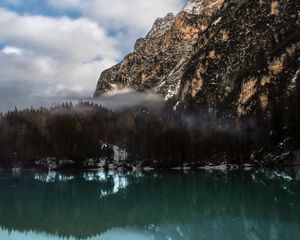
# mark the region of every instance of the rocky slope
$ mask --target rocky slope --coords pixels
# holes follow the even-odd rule
[[[94,97],[111,90],[129,87],[138,90],[150,89],[160,94],[173,103],[175,108],[179,106],[203,106],[209,110],[236,116],[248,115],[258,110],[268,112],[272,107],[272,103],[280,96],[290,96],[296,91],[300,76],[300,2],[291,0],[190,0],[178,15],[169,14],[163,18],[157,19],[148,35],[136,42],[134,52],[125,57],[123,61],[102,73]]]
[[[169,14],[165,17],[157,20],[148,35],[144,38],[137,40],[133,53],[126,56],[122,62],[103,72],[100,77],[95,95],[95,97],[113,89],[132,88],[139,91],[147,89],[163,95],[174,110],[182,109],[202,112],[215,116],[221,121],[231,119],[238,128],[246,122],[248,134],[264,129],[262,136],[271,135],[271,146],[274,142],[281,153],[290,148],[299,149],[300,137],[300,2],[292,0],[190,0],[178,15]],[[268,157],[274,159],[274,154]]]

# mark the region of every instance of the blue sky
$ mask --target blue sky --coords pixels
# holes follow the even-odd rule
[[[75,11],[71,9],[66,9],[62,10],[51,7],[46,0],[1,0],[0,5],[2,7],[21,14],[42,15],[56,17],[66,15],[73,18],[76,18],[80,17],[80,11]]]
[[[71,97],[87,97],[92,95],[95,88],[98,77],[103,70],[119,62],[133,47],[136,39],[146,35],[156,18],[165,16],[169,12],[177,13],[184,6],[184,0],[42,0],[0,0],[0,112],[11,109],[15,106],[23,107],[32,105],[37,106],[60,99],[67,99]]]

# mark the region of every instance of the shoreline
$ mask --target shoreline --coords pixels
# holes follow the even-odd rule
[[[0,172],[59,172],[67,172],[72,171],[81,172],[85,172],[89,171],[94,172],[106,172],[113,171],[122,173],[123,172],[147,172],[170,171],[176,172],[205,171],[218,171],[222,172],[227,171],[235,171],[240,170],[249,171],[255,169],[278,169],[283,168],[296,167],[294,168],[300,167],[300,164],[284,164],[276,166],[262,166],[251,164],[238,165],[232,164],[226,165],[206,165],[198,167],[185,166],[157,167],[151,166],[128,168],[102,168],[104,167],[96,168],[78,168],[74,167],[62,168],[57,168],[51,169],[34,167],[32,168],[21,168],[23,167],[16,168],[12,168],[8,169],[0,168]]]

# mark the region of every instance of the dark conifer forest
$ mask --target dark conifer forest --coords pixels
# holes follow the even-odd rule
[[[257,118],[242,119],[238,122],[234,120],[227,120],[217,121],[215,116],[207,114],[183,111],[176,111],[166,109],[152,112],[142,107],[113,111],[92,103],[80,101],[76,104],[66,103],[48,109],[44,108],[36,109],[14,110],[1,115],[0,122],[0,167],[5,168],[11,168],[18,165],[29,168],[34,166],[36,161],[50,157],[58,160],[63,159],[70,159],[74,162],[74,166],[80,168],[87,159],[101,160],[99,159],[113,160],[112,149],[102,148],[103,144],[117,145],[128,152],[127,161],[155,165],[160,167],[181,165],[187,163],[192,165],[219,164],[223,162],[238,164],[249,163],[261,163],[266,156],[274,159],[275,153],[281,154],[287,152],[295,146],[299,146],[299,112],[296,105],[289,110],[275,109],[271,119]],[[299,100],[295,99],[294,104]]]

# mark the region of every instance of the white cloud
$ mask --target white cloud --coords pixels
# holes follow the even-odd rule
[[[7,55],[17,55],[19,56],[23,54],[23,50],[19,48],[8,46],[6,46],[6,47],[2,49],[2,53],[6,54]]]
[[[0,82],[12,82],[17,81],[24,85],[29,84],[34,84],[37,86],[36,91],[31,92],[31,96],[60,97],[64,97],[65,92],[68,95],[87,96],[91,95],[95,89],[97,79],[98,79],[100,72],[116,63],[116,61],[112,59],[104,59],[86,63],[73,61],[65,62],[46,56],[40,55],[30,52],[24,53],[20,55],[16,54],[7,54],[7,51],[0,53],[0,66],[1,64],[0,73]]]
[[[116,47],[116,41],[107,35],[105,30],[99,26],[96,22],[83,18],[72,20],[66,17],[60,18],[53,18],[41,16],[21,16],[15,13],[0,8],[0,25],[1,29],[0,34],[0,40],[11,44],[33,49],[41,53],[49,55],[55,58],[77,60],[90,61],[99,54],[99,57],[106,58],[114,58],[119,57]]]
[[[38,97],[53,98],[65,98],[71,96],[91,96],[95,88],[98,77],[103,70],[117,63],[128,50],[133,48],[134,42],[138,37],[143,36],[149,31],[156,18],[165,16],[169,12],[178,12],[182,7],[182,0],[59,0],[47,0],[49,6],[61,13],[72,9],[80,13],[82,17],[75,19],[67,17],[50,17],[39,15],[22,15],[4,8],[0,8],[0,43],[6,44],[0,52],[0,112],[6,106],[20,105],[20,99],[26,98],[21,104],[32,103],[34,98]],[[4,0],[12,4],[26,4],[24,0]]]
[[[149,31],[150,28],[157,17],[161,17],[165,16],[168,12],[177,12],[182,7],[180,1],[176,0],[153,0],[149,1],[133,0],[115,0],[112,6],[111,0],[103,0],[99,1],[91,0],[89,1],[85,1],[85,6],[86,12],[96,19],[102,22],[103,21],[110,25],[112,27],[118,29],[125,27],[129,28],[133,27],[137,30],[140,30],[145,32]]]
[[[163,17],[170,12],[176,13],[181,9],[183,4],[182,0],[105,0],[47,0],[50,6],[62,9],[72,8],[80,12],[85,16],[98,22],[107,30],[117,32],[120,42],[126,50],[133,47],[134,40],[145,35],[150,29],[156,18]]]
[[[63,8],[72,8],[78,10],[88,17],[98,21],[102,24],[110,28],[112,27],[116,29],[129,28],[133,27],[135,30],[148,31],[156,18],[161,17],[170,12],[176,13],[182,8],[182,4],[181,0],[113,0],[115,1],[109,0],[48,0],[49,4],[54,7]]]
[[[9,43],[0,52],[0,84],[7,86],[8,83],[22,85],[34,85],[30,92],[26,93],[28,97],[40,96],[53,97],[66,97],[71,95],[84,96],[92,95],[96,85],[97,80],[101,71],[115,64],[121,56],[117,48],[116,40],[106,34],[106,31],[95,22],[85,18],[81,18],[74,20],[65,17],[61,18],[53,18],[41,16],[25,16],[0,8],[0,42]],[[0,100],[3,104],[8,99],[2,99],[0,90]]]
[[[25,107],[47,105],[50,103],[58,103],[62,101],[67,101],[76,98],[84,98],[92,95],[95,89],[97,80],[101,71],[116,63],[114,60],[100,60],[86,63],[74,62],[67,63],[45,56],[40,56],[30,52],[25,52],[21,55],[10,54],[6,54],[1,51],[0,56],[0,112],[13,108],[15,106]]]

